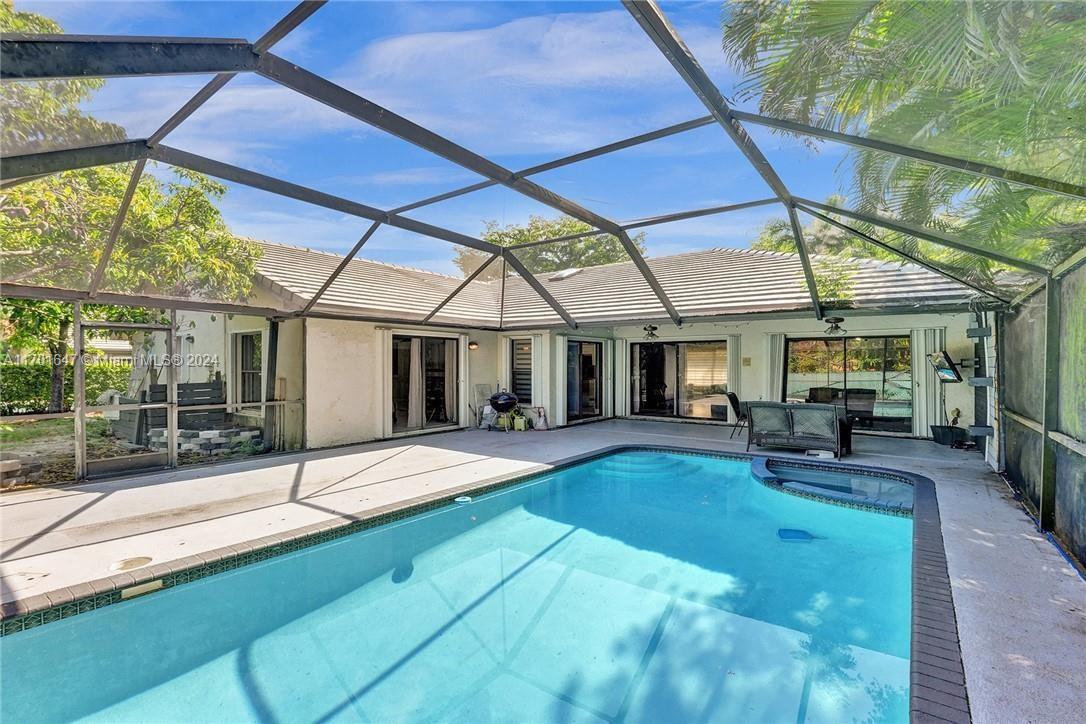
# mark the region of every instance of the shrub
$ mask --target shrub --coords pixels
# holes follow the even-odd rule
[[[5,415],[46,412],[51,388],[51,367],[46,364],[1,364],[0,369],[0,414]],[[86,399],[93,402],[106,390],[115,389],[123,392],[127,390],[131,373],[131,365],[107,364],[88,364],[85,369],[85,381]],[[73,366],[69,363],[65,368],[64,396],[66,410],[71,409],[74,403]]]

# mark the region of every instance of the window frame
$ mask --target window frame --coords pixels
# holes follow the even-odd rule
[[[509,361],[508,366],[508,390],[517,395],[519,403],[530,407],[534,405],[535,392],[534,385],[534,339],[530,336],[524,337],[508,337],[508,344]],[[516,346],[524,343],[528,344],[527,357],[527,368],[519,371],[520,375],[527,375],[528,398],[523,398],[517,390],[517,379],[518,375],[517,360],[518,355]]]
[[[234,332],[234,350],[236,387],[233,394],[235,403],[248,404],[262,403],[264,399],[263,360],[263,332],[255,330]],[[259,361],[256,369],[252,368],[250,355],[249,367],[246,366],[245,338],[255,338],[255,344],[252,349],[259,350]],[[256,375],[256,399],[246,399],[247,378],[251,380],[252,375]]]
[[[838,336],[785,336],[782,360],[783,369],[778,401],[787,401],[790,352],[792,342],[831,341],[842,341],[842,361],[841,384],[843,389],[848,388],[848,366],[849,340],[867,340],[878,339],[884,341],[883,361],[885,365],[887,347],[885,341],[891,339],[904,340],[908,343],[910,360],[909,364],[910,386],[910,415],[899,419],[910,421],[910,426],[916,417],[916,386],[913,377],[912,358],[915,352],[911,333],[896,333],[872,334],[853,334]],[[881,433],[893,433],[898,431],[873,429],[872,432]]]
[[[631,417],[688,420],[694,421],[724,423],[730,420],[732,415],[729,402],[725,402],[725,416],[721,418],[695,416],[682,414],[680,401],[682,372],[680,360],[682,356],[679,349],[681,345],[722,344],[725,350],[725,374],[729,377],[725,384],[728,392],[734,391],[730,373],[732,348],[731,340],[727,336],[723,338],[670,339],[644,340],[631,340],[627,346],[628,350],[627,361],[629,372],[626,384],[627,397],[629,401],[628,412]],[[646,412],[633,412],[633,356],[640,346],[646,344],[674,345],[676,349],[674,413]]]

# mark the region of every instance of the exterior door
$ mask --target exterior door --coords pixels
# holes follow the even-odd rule
[[[458,425],[459,404],[458,393],[458,339],[394,335],[392,341],[392,429],[394,433]]]
[[[567,344],[567,421],[572,421],[600,416],[602,412],[602,342],[570,341]]]

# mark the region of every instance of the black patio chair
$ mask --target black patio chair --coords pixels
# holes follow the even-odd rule
[[[729,439],[732,439],[741,426],[745,426],[748,418],[746,405],[740,401],[736,393],[729,391],[725,393],[728,399],[735,420],[732,426],[732,430]]]

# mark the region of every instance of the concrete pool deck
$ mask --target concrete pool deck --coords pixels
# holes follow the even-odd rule
[[[513,434],[459,431],[74,486],[10,493],[0,497],[0,598],[7,603],[113,575],[118,561],[143,556],[160,563],[306,526],[361,514],[402,501],[536,467],[616,444],[673,445],[742,452],[745,442],[726,439],[730,429],[694,424],[616,420],[539,433]],[[936,483],[972,715],[977,722],[1086,722],[1086,584],[1028,519],[1000,478],[988,469],[978,454],[955,451],[923,441],[859,436],[848,462],[902,469],[932,478]]]

